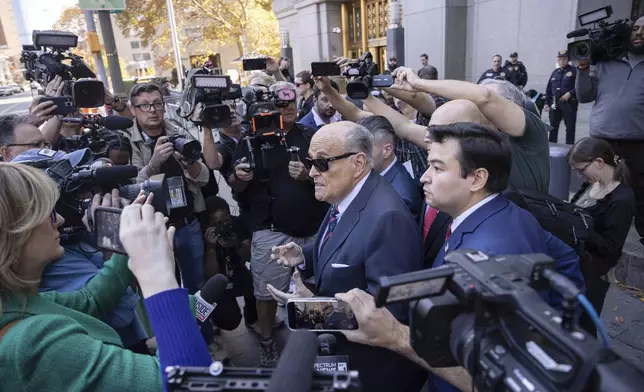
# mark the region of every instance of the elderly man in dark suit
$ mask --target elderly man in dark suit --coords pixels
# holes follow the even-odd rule
[[[310,174],[315,184],[315,195],[317,199],[329,202],[331,207],[319,230],[314,246],[303,249],[293,243],[274,248],[272,258],[282,265],[293,267],[305,263],[302,274],[315,276],[315,295],[331,297],[356,287],[374,294],[379,277],[419,270],[422,266],[421,240],[419,230],[411,214],[399,196],[387,181],[371,170],[373,135],[361,125],[347,122],[340,122],[322,128],[312,138],[309,151],[311,168]],[[349,355],[351,369],[359,370],[363,391],[418,391],[424,381],[423,371],[412,362],[390,351],[371,346],[351,343],[341,338],[338,343],[338,354]],[[403,304],[389,309],[401,323],[408,323],[408,307]],[[285,294],[269,287],[278,299],[284,299]]]

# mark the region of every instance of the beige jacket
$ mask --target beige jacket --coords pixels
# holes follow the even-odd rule
[[[129,129],[132,149],[132,164],[136,166],[139,170],[137,178],[137,182],[143,182],[153,175],[160,174],[151,168],[148,164],[150,161],[154,150],[146,145],[135,119],[133,127]],[[192,178],[187,170],[184,169],[184,175],[188,184],[188,189],[194,196],[194,208],[195,212],[200,212],[205,210],[205,201],[200,188],[209,182],[209,170],[203,162],[197,161],[201,168],[198,178]],[[165,127],[167,135],[181,134],[191,139],[195,139],[186,130],[166,120]]]

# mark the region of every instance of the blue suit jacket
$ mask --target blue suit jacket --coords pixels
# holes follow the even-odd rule
[[[399,160],[393,166],[383,177],[394,188],[413,215],[415,220],[419,220],[420,211],[422,204],[420,190],[418,184],[411,176],[404,166]]]
[[[313,129],[318,129],[321,127],[318,127],[316,123],[314,118],[313,109],[311,109],[311,111],[301,119],[297,122],[300,124]]]
[[[491,255],[538,253],[543,253],[548,255],[556,261],[556,270],[570,279],[583,291],[585,285],[580,269],[579,260],[575,252],[563,242],[544,230],[530,213],[499,195],[484,205],[469,216],[456,228],[439,253],[433,266],[436,267],[442,264],[446,253],[458,249],[469,249],[478,250]],[[430,380],[430,391],[435,392],[454,392],[458,390],[439,377],[431,375]],[[542,297],[552,306],[557,306],[561,301],[561,297],[553,291],[543,292]]]
[[[321,239],[328,225],[329,213],[322,223],[314,246],[309,246],[304,249],[306,260],[306,273],[314,272],[316,295],[333,297],[337,292],[346,292],[354,288],[360,288],[373,295],[380,277],[415,271],[422,269],[422,256],[420,232],[411,214],[392,187],[378,174],[372,171],[358,194],[343,214],[319,256],[318,251]],[[337,355],[349,355],[351,369],[359,370],[363,391],[419,391],[428,375],[425,371],[404,357],[382,348],[348,342],[338,333]],[[403,304],[387,308],[405,325],[408,320],[408,306]]]

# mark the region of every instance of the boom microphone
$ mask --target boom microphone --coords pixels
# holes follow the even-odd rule
[[[71,176],[71,181],[94,181],[100,184],[114,184],[136,177],[138,173],[138,167],[131,165],[121,166],[103,167],[87,170],[83,170],[77,173],[73,173]]]
[[[133,121],[125,117],[119,116],[109,116],[105,117],[98,115],[86,115],[76,118],[63,118],[62,121],[64,122],[81,124],[85,126],[102,126],[109,129],[127,129],[133,126]]]
[[[299,392],[311,390],[311,386],[313,378],[312,370],[318,350],[318,340],[315,334],[309,331],[296,331],[291,334],[282,354],[279,362],[273,374],[266,392]]]
[[[571,38],[582,37],[588,35],[589,31],[587,28],[581,28],[568,33],[566,36],[566,37],[570,39]]]
[[[221,300],[226,290],[228,284],[228,280],[223,274],[217,274],[212,277],[203,285],[202,289],[195,294],[196,304],[196,314],[197,320],[200,325],[205,322],[217,305],[216,303]]]

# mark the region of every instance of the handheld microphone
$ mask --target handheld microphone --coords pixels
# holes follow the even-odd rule
[[[319,345],[319,356],[331,355],[335,355],[336,346],[338,341],[334,335],[327,333],[323,333],[325,334],[321,334],[317,337]]]
[[[228,284],[228,280],[223,274],[216,274],[207,281],[202,288],[202,289],[195,294],[196,304],[196,315],[199,326],[206,321],[216,306],[216,303],[221,300],[226,290]]]
[[[568,33],[566,36],[566,37],[570,39],[571,38],[582,37],[588,34],[589,32],[590,31],[586,28],[581,28]]]
[[[71,181],[95,181],[101,184],[113,184],[121,182],[137,176],[138,172],[137,166],[129,165],[123,166],[101,167],[100,168],[85,170],[71,174]]]
[[[309,331],[296,331],[291,334],[277,366],[272,376],[266,392],[299,392],[311,390],[311,386],[313,378],[313,374],[312,370],[317,352],[318,341],[315,334]]]

